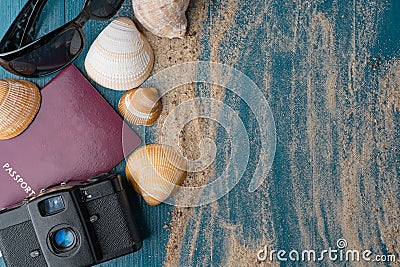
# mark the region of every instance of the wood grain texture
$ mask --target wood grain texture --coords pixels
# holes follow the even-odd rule
[[[251,137],[251,159],[243,179],[230,193],[212,204],[196,208],[176,208],[166,205],[150,207],[140,200],[143,220],[150,234],[139,252],[106,263],[101,266],[266,266],[280,263],[257,262],[257,251],[266,244],[275,249],[310,249],[321,250],[335,247],[338,238],[345,238],[350,249],[370,249],[375,254],[395,254],[400,260],[400,182],[399,178],[400,40],[400,2],[396,0],[309,0],[283,1],[276,0],[254,1],[223,0],[208,1],[192,0],[188,11],[189,27],[188,35],[183,40],[169,40],[156,37],[139,26],[151,43],[156,56],[154,73],[173,65],[196,60],[208,60],[233,66],[247,75],[261,88],[271,107],[275,118],[277,133],[277,148],[273,168],[261,188],[251,194],[247,188],[259,159],[260,143],[255,117],[241,100],[230,92],[212,85],[187,85],[174,90],[163,99],[164,109],[160,121],[164,120],[171,110],[188,99],[198,96],[210,97],[224,101],[238,112]],[[204,184],[222,171],[229,160],[229,139],[218,124],[202,119],[190,123],[182,132],[180,141],[187,157],[198,157],[198,142],[206,136],[221,142],[218,162],[203,172],[190,174],[186,185]],[[83,4],[83,0],[49,0],[42,21],[43,32],[53,29],[77,15]],[[1,0],[0,7],[2,12],[0,34],[3,35],[25,1]],[[85,53],[74,63],[84,72],[83,61],[90,44],[108,22],[90,22],[85,27],[87,42]],[[116,92],[94,85],[115,109],[123,92]],[[160,124],[149,128],[148,143],[159,141]],[[127,0],[117,15],[133,17],[131,2]],[[338,263],[345,266],[366,266],[366,262],[357,263]],[[51,78],[32,80],[41,87]],[[14,77],[1,69],[0,78]],[[324,261],[317,266],[334,266],[334,262]],[[314,263],[296,262],[287,265],[318,265]],[[114,172],[124,173],[124,164],[120,164]],[[398,263],[384,263],[389,266],[398,266]]]

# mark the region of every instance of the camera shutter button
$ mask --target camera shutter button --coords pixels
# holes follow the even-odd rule
[[[31,252],[30,255],[32,258],[36,258],[36,257],[40,256],[40,254],[39,250],[35,250]]]
[[[91,199],[92,199],[92,195],[90,194],[85,190],[83,190],[82,193],[82,197],[83,201],[87,201]]]
[[[97,215],[92,215],[89,220],[90,220],[91,223],[93,223],[97,221],[98,219],[99,221],[99,216]]]

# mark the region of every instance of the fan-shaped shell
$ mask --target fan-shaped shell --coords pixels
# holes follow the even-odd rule
[[[157,91],[155,88],[138,88],[126,92],[122,97],[119,102],[118,108],[120,113],[129,123],[137,125],[142,125],[149,126],[155,123],[162,111],[162,104]]]
[[[176,38],[181,38],[185,35],[187,26],[187,21],[185,13],[188,7],[190,0],[133,0],[132,2],[135,16],[144,27],[159,37]]]
[[[89,77],[97,83],[107,88],[115,90],[127,90],[136,88],[142,84],[148,77],[153,67],[154,59],[154,55],[149,43],[137,29],[134,23],[128,18],[122,17],[114,20],[101,32],[92,45],[89,50],[85,60],[85,68]]]
[[[178,155],[176,151],[171,147],[154,144],[141,147],[135,151],[128,157],[126,169],[126,174],[127,178],[132,184],[135,190],[142,195],[145,201],[150,205],[154,206],[159,204],[171,196],[178,190],[178,186],[182,185],[187,176],[187,172],[185,170],[185,165],[186,161]]]
[[[28,81],[12,79],[6,79],[4,80],[0,80],[0,140],[10,139],[19,135],[29,126],[35,117],[40,107],[41,99],[40,91],[36,85]]]

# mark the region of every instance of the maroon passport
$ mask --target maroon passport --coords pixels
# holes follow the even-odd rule
[[[76,180],[85,180],[95,175],[109,171],[124,159],[124,150],[127,154],[139,145],[141,139],[132,131],[124,131],[124,147],[122,147],[122,135],[123,123],[122,119],[80,72],[75,66],[70,65],[59,73],[54,79],[41,90],[42,96],[42,103],[38,114],[34,121],[24,133],[10,140],[0,141],[0,209],[18,203],[26,197],[39,193],[41,189],[58,183]]]

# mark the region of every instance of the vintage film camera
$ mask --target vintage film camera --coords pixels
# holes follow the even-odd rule
[[[45,190],[40,195],[24,201],[20,206],[0,211],[0,248],[7,266],[64,266],[91,266],[138,250],[142,247],[142,242],[136,227],[129,202],[120,175],[104,174],[90,179],[86,182],[81,182],[73,184],[65,184]]]

